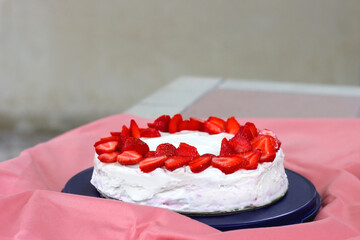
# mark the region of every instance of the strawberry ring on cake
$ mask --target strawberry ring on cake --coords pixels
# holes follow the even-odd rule
[[[179,113],[172,117],[165,115],[159,117],[146,128],[140,128],[135,120],[131,120],[128,128],[125,124],[119,132],[110,132],[110,136],[102,138],[94,144],[95,150],[94,169],[91,182],[102,196],[127,202],[170,209],[174,211],[186,213],[223,213],[261,207],[272,203],[284,196],[288,188],[288,182],[283,164],[284,156],[281,146],[281,142],[271,130],[259,130],[251,121],[241,125],[233,116],[225,120],[212,116],[205,120],[191,118],[185,121]]]

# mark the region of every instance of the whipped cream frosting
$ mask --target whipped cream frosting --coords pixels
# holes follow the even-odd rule
[[[161,133],[161,137],[153,138],[141,138],[141,140],[145,142],[149,147],[150,150],[156,150],[157,146],[163,143],[170,143],[176,147],[179,147],[180,142],[184,142],[192,146],[196,147],[199,154],[201,155],[206,153],[210,153],[215,155],[219,155],[221,146],[221,142],[224,137],[228,139],[234,137],[234,135],[226,133],[215,134],[211,135],[205,132],[191,131],[182,131],[174,134],[166,133]]]
[[[170,172],[164,168],[159,168],[149,173],[144,173],[140,170],[138,165],[125,166],[118,163],[103,163],[97,159],[97,155],[95,153],[94,170],[91,181],[101,194],[107,197],[133,203],[165,208],[180,212],[194,213],[213,212],[223,212],[247,209],[266,205],[281,197],[287,192],[288,182],[283,164],[284,156],[283,149],[279,149],[274,161],[262,163],[254,170],[248,170],[242,169],[227,175],[216,168],[210,167],[199,173],[192,173],[188,165]],[[162,133],[162,138],[142,138],[149,146],[150,150],[155,150],[159,144],[168,142],[177,147],[181,141],[195,146],[200,154],[208,153],[219,154],[221,141],[224,137],[230,139],[233,135],[225,133],[212,135],[202,132],[183,131],[175,134]]]

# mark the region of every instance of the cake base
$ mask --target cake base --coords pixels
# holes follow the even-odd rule
[[[240,213],[240,212],[249,211],[255,210],[267,207],[273,204],[275,204],[279,201],[286,195],[287,191],[284,194],[278,198],[273,200],[271,203],[258,207],[249,207],[237,210],[226,211],[216,212],[193,212],[173,211],[178,213],[184,215],[192,217],[213,216],[222,216]],[[97,190],[100,196],[100,197],[113,200],[122,201],[112,198],[108,197],[102,193],[98,190]]]
[[[289,183],[289,187],[285,196],[272,204],[265,207],[239,212],[229,212],[225,214],[214,215],[208,216],[210,215],[194,215],[188,216],[193,219],[201,222],[222,231],[249,228],[278,226],[301,223],[311,221],[316,215],[321,205],[321,198],[312,183],[304,177],[299,174],[288,169],[285,169]],[[80,172],[71,178],[66,184],[62,191],[63,193],[67,193],[100,198],[100,194],[90,182],[93,171],[93,167],[92,167]]]
[[[282,197],[286,193],[288,186],[288,182],[283,165],[284,155],[281,149],[277,152],[274,162],[265,162],[258,165],[257,169],[251,170],[241,169],[231,174],[225,174],[218,169],[210,167],[199,173],[192,173],[187,165],[172,171],[166,171],[166,169],[159,168],[150,173],[144,173],[136,166],[123,166],[117,163],[106,164],[99,161],[95,155],[94,161],[94,171],[90,182],[100,192],[106,197],[136,204],[159,207],[186,214],[236,212],[265,206],[270,204]]]

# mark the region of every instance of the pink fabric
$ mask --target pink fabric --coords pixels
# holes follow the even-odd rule
[[[0,164],[0,239],[149,239],[308,239],[360,239],[360,120],[356,119],[252,119],[259,128],[268,128],[274,130],[283,143],[282,147],[286,155],[286,167],[299,173],[307,178],[315,185],[323,200],[322,206],[314,222],[277,227],[239,230],[222,232],[184,216],[167,210],[104,199],[67,194],[60,192],[67,181],[78,172],[92,166],[94,150],[92,146],[95,141],[113,131],[120,130],[123,124],[129,124],[131,117],[144,126],[149,120],[127,115],[115,115],[89,124],[69,132],[49,141],[24,151],[18,157]],[[240,123],[249,120],[239,119]]]

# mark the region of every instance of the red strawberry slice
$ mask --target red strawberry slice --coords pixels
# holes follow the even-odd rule
[[[124,125],[123,124],[122,131],[121,132],[123,136],[128,137],[130,137],[130,131],[128,127]]]
[[[274,146],[276,151],[280,149],[281,144],[280,140],[279,140],[276,138],[271,138],[273,146]]]
[[[246,169],[250,170],[257,169],[258,164],[260,160],[262,153],[262,151],[258,149],[254,150],[253,149],[253,154],[247,157],[246,159],[248,162],[249,163],[245,166],[245,170]]]
[[[178,131],[188,130],[192,131],[196,131],[200,130],[201,126],[201,122],[195,120],[189,119],[191,120],[185,120],[180,123],[178,127]]]
[[[205,125],[205,120],[197,118],[190,117],[190,121],[194,121],[199,123],[200,127],[199,126],[199,131],[200,131],[204,132],[205,130],[204,123]]]
[[[121,131],[114,131],[110,132],[112,136],[118,136],[118,137],[120,136],[125,137],[125,138],[130,136],[130,132],[129,128],[127,128],[124,124]]]
[[[210,156],[212,158],[217,156],[215,155],[210,153],[206,153],[201,155],[202,157],[205,156]]]
[[[198,173],[203,171],[208,168],[211,164],[213,156],[209,155],[205,155],[207,156],[201,156],[196,158],[192,160],[188,163],[189,166],[191,171],[194,173]]]
[[[104,153],[99,155],[98,158],[101,162],[108,163],[112,163],[117,161],[117,156],[121,153],[119,152],[113,152],[111,153]]]
[[[145,158],[151,157],[155,157],[155,153],[156,155],[155,151],[150,151],[146,153],[144,157]]]
[[[252,136],[250,140],[254,138],[258,135],[258,130],[255,125],[254,123],[250,122],[246,122],[244,126],[245,127],[247,127],[251,133],[251,137]]]
[[[249,141],[253,139],[252,133],[248,125],[243,125],[245,126],[241,126],[239,131],[241,131],[242,132],[245,137],[246,135],[246,137]]]
[[[205,123],[206,120],[200,119],[201,118],[190,117],[189,119],[192,121],[197,121],[201,123]]]
[[[272,136],[266,135],[258,135],[257,137],[253,139],[252,144],[253,149],[258,149],[262,151],[262,154],[259,160],[259,162],[271,162],[275,159],[276,155],[276,149],[274,145],[275,140],[274,139]]]
[[[141,137],[140,129],[135,121],[135,120],[132,119],[130,123],[130,132],[132,137],[139,138]]]
[[[206,122],[204,124],[205,131],[209,133],[210,134],[217,134],[225,131],[225,121],[222,119],[212,116],[210,116]]]
[[[160,156],[156,157],[150,157],[146,158],[142,161],[140,162],[139,167],[143,172],[147,173],[151,172],[157,168],[162,167],[167,159],[167,157],[165,156]]]
[[[226,157],[224,156],[229,156],[235,154],[236,154],[236,153],[231,146],[226,138],[223,138],[221,144],[220,152],[219,156]]]
[[[164,156],[170,157],[176,155],[176,147],[173,145],[169,143],[165,143],[158,145],[155,152],[155,156],[161,156],[166,155]]]
[[[262,151],[258,149],[256,149],[251,151],[250,151],[239,154],[242,157],[247,160],[247,164],[243,167],[248,170],[256,169],[258,165],[260,158],[262,154]]]
[[[124,151],[119,155],[117,156],[117,160],[120,164],[125,165],[133,165],[139,163],[142,159],[142,155],[135,151]]]
[[[167,159],[165,163],[165,168],[170,171],[172,171],[185,165],[191,161],[192,159],[192,157],[180,156],[172,156]]]
[[[239,130],[239,132],[232,138],[229,141],[230,146],[238,153],[246,152],[252,150],[252,147],[249,140],[241,130]]]
[[[130,138],[123,135],[122,135],[118,137],[120,138],[119,139],[118,143],[119,143],[117,147],[118,150],[121,151],[123,147],[126,140],[126,139]]]
[[[116,140],[118,141],[118,145],[116,149],[116,150],[121,151],[122,148],[125,141],[126,141],[127,137],[122,134],[121,134],[117,136],[116,135],[111,137],[105,138],[104,138],[101,140],[99,141],[107,141],[111,140],[112,142],[112,138],[114,140]]]
[[[130,137],[126,139],[122,148],[122,151],[127,151],[132,150],[137,152],[144,157],[149,150],[149,149],[148,145],[140,139],[138,138],[132,137]]]
[[[178,128],[180,124],[183,120],[182,115],[180,114],[175,114],[171,119],[169,123],[169,133],[174,133],[178,131]]]
[[[120,137],[118,136],[108,136],[110,137],[101,138],[99,141],[95,142],[94,147],[98,146],[100,144],[112,141],[119,141]]]
[[[241,168],[244,164],[244,160],[242,157],[238,156],[234,156],[230,157],[214,157],[212,160],[212,166],[215,168],[217,168],[226,174],[230,174],[233,173]]]
[[[280,148],[281,144],[281,142],[277,137],[273,131],[266,129],[264,129],[260,131],[259,134],[262,135],[268,135],[273,137],[274,139],[274,145],[277,151]]]
[[[122,133],[120,132],[114,131],[112,131],[110,132],[111,136],[121,136]]]
[[[168,132],[169,129],[170,117],[169,115],[163,115],[159,117],[152,123],[148,123],[148,125],[150,128],[154,128],[162,132]]]
[[[225,131],[228,133],[236,135],[239,130],[241,126],[240,125],[237,121],[233,115],[232,117],[228,118],[225,124]]]
[[[250,156],[254,154],[254,151],[260,151],[261,153],[261,150],[255,149],[257,150],[253,150],[249,151],[236,154],[238,156],[240,156],[246,159],[250,157]]]
[[[124,125],[122,128],[122,131],[118,132],[120,131],[113,131],[109,133],[113,136],[119,136],[128,137],[130,136],[130,132],[128,128]]]
[[[113,152],[117,149],[118,143],[118,141],[110,141],[102,143],[96,145],[95,149],[96,153],[100,155],[104,153],[109,153]]]
[[[141,128],[140,131],[141,137],[149,138],[160,137],[161,137],[161,135],[159,131],[160,130],[158,130],[154,128]]]
[[[196,148],[196,147],[190,145],[185,143],[181,142],[176,150],[176,155],[179,156],[191,157],[194,158],[199,156],[199,154]]]

